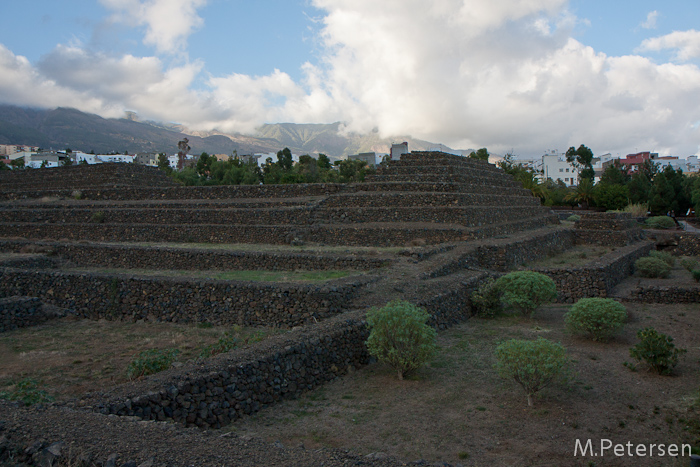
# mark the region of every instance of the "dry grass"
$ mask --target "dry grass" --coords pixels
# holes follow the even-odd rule
[[[577,245],[560,254],[549,257],[544,257],[537,261],[528,263],[525,267],[529,268],[550,267],[578,267],[596,261],[605,255],[613,251],[613,247],[590,245]]]
[[[178,361],[185,361],[196,358],[205,346],[215,343],[225,331],[232,331],[231,327],[217,327],[173,324],[169,323],[132,323],[126,322],[78,320],[66,318],[41,325],[0,334],[0,392],[11,389],[17,381],[29,379],[37,381],[42,389],[58,401],[125,382],[127,366],[141,350],[174,348],[179,351]],[[232,329],[243,340],[257,330],[249,328]]]

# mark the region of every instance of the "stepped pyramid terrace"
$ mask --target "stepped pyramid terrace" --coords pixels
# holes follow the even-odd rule
[[[508,272],[524,268],[548,275],[557,285],[557,303],[563,306],[585,297],[616,297],[619,301],[698,302],[700,291],[690,286],[665,287],[626,281],[634,272],[634,262],[662,244],[676,255],[700,255],[699,236],[684,232],[664,233],[646,231],[630,214],[585,212],[577,222],[564,222],[509,175],[487,162],[439,152],[412,152],[381,166],[362,183],[184,187],[155,168],[126,164],[78,165],[58,168],[0,172],[0,335],[69,322],[90,327],[129,322],[146,328],[165,325],[223,329],[256,328],[267,335],[258,341],[252,332],[241,345],[210,358],[194,357],[157,374],[128,381],[107,380],[95,391],[65,394],[54,402],[31,410],[0,401],[0,439],[3,419],[22,424],[13,434],[24,449],[36,438],[68,443],[77,448],[98,450],[99,463],[116,451],[124,461],[151,449],[158,463],[177,465],[167,453],[173,443],[184,446],[178,455],[194,466],[221,452],[236,457],[232,465],[406,465],[390,457],[360,457],[348,451],[274,448],[260,440],[217,432],[325,386],[351,380],[372,361],[365,345],[367,309],[402,299],[427,309],[430,324],[443,334],[456,325],[476,323],[471,295],[479,286]],[[589,259],[562,265],[542,262],[576,249],[596,246],[598,252]],[[425,382],[417,380],[395,389],[407,397]],[[547,321],[538,332],[549,332],[552,325]],[[468,341],[474,347],[489,334]]]

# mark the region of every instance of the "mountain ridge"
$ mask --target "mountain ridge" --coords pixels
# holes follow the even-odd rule
[[[298,154],[314,154],[323,153],[335,159],[361,152],[388,153],[392,142],[408,142],[410,150],[426,150],[438,144],[403,136],[380,138],[377,130],[364,135],[354,133],[344,134],[342,130],[343,122],[324,124],[311,123],[303,124],[287,123],[265,124],[258,129],[257,134],[249,135],[237,133],[229,134],[218,131],[192,131],[181,125],[139,120],[137,115],[131,112],[126,113],[124,118],[106,118],[65,107],[50,109],[27,108],[0,104],[0,144],[12,144],[38,146],[42,148],[64,149],[68,148],[99,153],[118,152],[164,152],[171,154],[177,152],[177,142],[187,137],[193,154],[204,152],[212,154],[231,154],[235,149],[239,154],[276,152],[285,147]]]

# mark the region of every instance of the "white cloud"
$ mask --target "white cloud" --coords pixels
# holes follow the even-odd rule
[[[700,58],[700,31],[692,30],[686,31],[675,31],[667,35],[644,40],[638,49],[640,51],[659,51],[667,49],[676,49],[675,59],[681,61],[690,60],[696,58]]]
[[[185,49],[187,38],[197,29],[203,25],[203,20],[197,13],[197,9],[206,5],[207,0],[99,0],[105,7],[114,11],[112,20],[134,26],[146,26],[145,44],[155,46],[159,52],[172,53],[180,52]]]
[[[469,0],[383,0],[313,0],[325,12],[320,40],[323,53],[317,64],[303,64],[304,79],[297,83],[282,69],[263,77],[235,73],[225,76],[208,76],[201,61],[172,66],[156,57],[114,56],[85,50],[79,45],[59,46],[34,66],[0,45],[0,101],[22,105],[71,106],[105,116],[121,115],[124,109],[134,110],[145,118],[181,123],[193,129],[251,132],[262,123],[347,121],[346,131],[369,131],[376,127],[384,137],[408,135],[457,147],[487,147],[492,151],[536,155],[550,147],[561,150],[584,143],[596,152],[626,153],[636,148],[686,155],[697,152],[700,135],[700,69],[691,63],[656,63],[642,56],[609,57],[571,38],[577,19],[566,10],[567,0]],[[700,57],[700,32],[685,30],[643,42],[641,50],[677,49],[678,60]],[[189,34],[200,22],[196,13],[184,15],[188,8],[196,9],[203,2],[178,0],[174,10],[183,22],[180,35],[169,35],[157,48],[167,51],[181,50]],[[101,0],[124,14],[130,5],[137,9],[164,4],[159,1]],[[143,22],[153,33],[171,21],[157,22],[151,18]],[[195,82],[206,86],[195,91]]]
[[[645,29],[656,29],[657,25],[657,20],[659,16],[659,12],[655,10],[648,13],[645,21],[640,24],[640,28],[641,27]]]

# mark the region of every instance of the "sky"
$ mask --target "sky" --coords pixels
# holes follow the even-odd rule
[[[178,123],[193,130],[251,134],[264,123],[341,123],[345,133],[377,131],[385,138],[406,135],[461,149],[486,147],[492,152],[531,157],[585,143],[598,155],[651,151],[683,157],[700,153],[700,2],[694,0],[253,0],[1,0],[0,15],[4,20],[0,40],[0,103],[42,108],[71,107],[105,117],[121,117],[133,111],[142,119]]]

